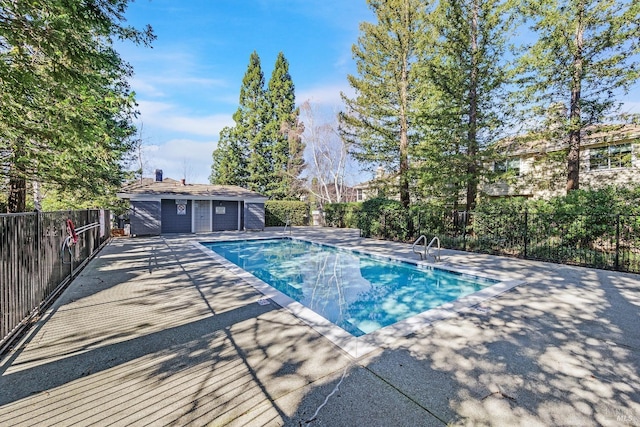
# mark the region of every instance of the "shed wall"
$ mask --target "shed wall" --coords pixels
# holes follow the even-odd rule
[[[156,201],[131,201],[131,208],[129,217],[130,219],[131,235],[159,235],[161,232],[161,203]]]
[[[265,210],[264,203],[245,203],[244,210],[244,225],[246,230],[264,230],[265,224]]]
[[[238,201],[217,201],[213,200],[213,231],[219,231],[238,230]],[[224,214],[218,213],[216,211],[223,207],[225,212]]]
[[[170,199],[162,199],[162,215],[161,213],[162,222],[161,227],[162,233],[192,233],[192,201],[187,199],[186,212],[184,215],[178,215],[176,200]]]

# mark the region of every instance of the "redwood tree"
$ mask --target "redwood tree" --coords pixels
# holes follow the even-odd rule
[[[126,80],[132,75],[131,67],[123,61],[113,46],[114,39],[127,39],[137,43],[150,43],[154,37],[149,27],[141,31],[123,24],[128,0],[72,0],[38,2],[18,1],[4,2],[0,10],[0,174],[7,189],[8,211],[13,212],[25,210],[27,185],[32,182],[39,182],[64,193],[99,195],[113,191],[118,188],[125,174],[123,159],[133,147],[135,129],[131,122],[135,114],[135,101]]]
[[[530,17],[531,28],[537,36],[537,40],[520,60],[520,83],[524,89],[522,93],[524,102],[532,106],[535,112],[547,111],[552,106],[564,105],[568,114],[560,124],[568,142],[566,191],[579,189],[580,153],[581,140],[587,126],[601,122],[610,114],[617,111],[619,106],[615,99],[622,93],[626,93],[639,76],[637,55],[640,41],[640,2],[633,0],[603,1],[598,0],[546,0],[523,2],[523,14]]]
[[[365,22],[360,24],[361,35],[352,50],[356,62],[358,75],[348,75],[348,81],[355,91],[355,97],[342,96],[347,108],[340,115],[341,135],[352,148],[354,158],[374,169],[378,164],[398,177],[401,203],[407,208],[410,203],[410,147],[415,141],[416,135],[413,131],[415,113],[416,89],[419,77],[415,71],[420,37],[424,30],[425,6],[421,0],[390,0],[386,1],[368,0],[369,6],[376,16],[376,23]]]

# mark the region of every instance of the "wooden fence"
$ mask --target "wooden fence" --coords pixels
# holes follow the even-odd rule
[[[0,354],[4,352],[19,334],[31,321],[39,316],[108,239],[110,234],[110,212],[103,210],[80,210],[78,211],[38,212],[14,214],[0,214]],[[74,244],[68,237],[67,220],[71,220],[78,233],[78,241]]]

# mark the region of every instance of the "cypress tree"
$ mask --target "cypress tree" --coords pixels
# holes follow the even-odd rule
[[[266,193],[271,176],[270,173],[272,160],[266,133],[265,126],[269,116],[268,105],[264,88],[264,76],[258,54],[254,51],[251,55],[247,70],[243,79],[240,94],[240,105],[233,117],[236,124],[236,135],[242,146],[248,147],[247,163],[247,188],[262,193]]]
[[[240,91],[239,106],[233,117],[235,124],[234,128],[226,128],[221,131],[217,149],[213,153],[213,161],[210,179],[211,183],[240,185],[261,193],[275,199],[297,199],[302,192],[302,182],[300,175],[305,167],[303,155],[304,147],[301,137],[303,126],[298,119],[300,110],[295,107],[295,98],[294,85],[288,70],[289,66],[283,54],[279,53],[268,86],[268,90],[264,90],[264,79],[259,55],[255,51],[251,54],[248,67],[243,79]]]
[[[226,184],[236,184],[266,194],[271,176],[271,154],[265,127],[269,117],[269,111],[264,88],[264,78],[258,53],[254,51],[250,56],[250,60],[241,84],[239,99],[239,107],[233,115],[235,126],[231,128],[224,128],[220,134],[218,148],[214,151],[212,169],[210,179],[211,183]]]
[[[295,105],[295,87],[289,72],[289,65],[283,53],[279,52],[271,77],[268,84],[267,95],[270,112],[270,119],[265,128],[265,133],[271,145],[272,174],[268,191],[268,195],[275,199],[295,199],[299,196],[301,185],[299,176],[304,168],[304,145],[300,136],[303,130],[299,121],[299,110]]]
[[[225,185],[236,185],[244,187],[247,185],[246,168],[246,158],[239,143],[240,141],[235,136],[235,128],[226,127],[221,130],[218,145],[213,154],[213,161],[211,174],[209,178],[212,184]]]

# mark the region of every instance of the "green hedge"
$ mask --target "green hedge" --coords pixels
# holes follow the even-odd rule
[[[290,224],[296,226],[302,226],[309,225],[309,206],[307,203],[299,201],[279,201],[273,200],[265,202],[265,224],[267,227],[272,226],[284,226],[287,220],[290,219]]]
[[[330,227],[345,228],[358,228],[358,218],[362,208],[362,203],[358,202],[351,202],[349,203],[337,203],[325,204],[323,208],[325,213],[325,225]]]
[[[638,189],[630,190],[607,187],[599,190],[576,190],[564,195],[545,200],[528,201],[523,199],[501,199],[484,201],[479,204],[475,211],[474,232],[479,235],[498,234],[504,239],[514,239],[524,225],[524,213],[528,212],[531,220],[527,233],[528,238],[541,240],[545,237],[555,236],[562,241],[564,245],[575,247],[590,247],[604,236],[611,236],[616,234],[616,223],[614,215],[621,214],[637,214]],[[505,221],[509,216],[512,221]]]
[[[412,227],[412,219],[407,210],[402,205],[400,201],[381,198],[375,198],[363,202],[361,212],[358,218],[358,228],[360,228],[362,235],[366,237],[373,237],[394,240],[407,241],[413,232]]]
[[[396,200],[378,198],[359,203],[325,204],[326,225],[336,227],[358,227],[362,236],[409,242],[424,234],[429,240],[434,236],[438,236],[443,246],[450,249],[458,249],[497,254],[634,272],[640,272],[640,186],[632,189],[620,189],[612,187],[592,191],[577,190],[550,200],[527,200],[523,198],[487,199],[481,200],[474,212],[462,212],[436,202],[414,204],[407,210]]]

